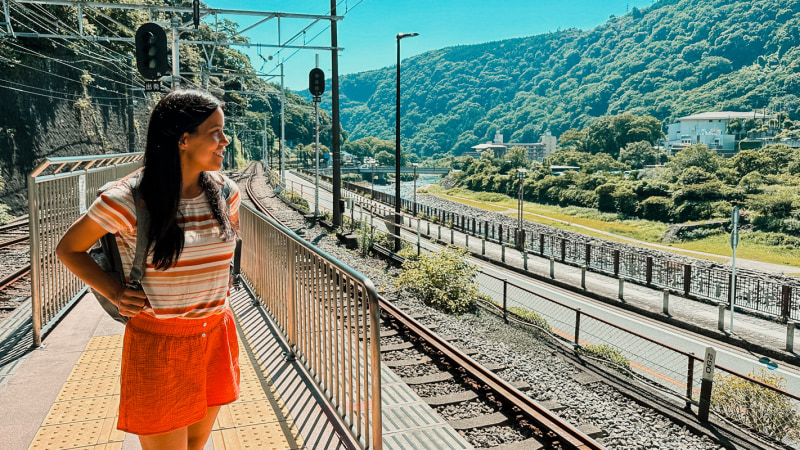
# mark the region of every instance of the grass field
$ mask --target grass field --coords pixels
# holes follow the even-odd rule
[[[660,244],[661,238],[668,229],[669,225],[664,223],[639,219],[619,219],[616,214],[600,212],[594,209],[575,207],[564,207],[524,202],[524,218],[529,221],[608,240],[635,244],[688,256],[698,257],[694,252],[701,252],[718,256],[701,256],[705,259],[724,263],[732,254],[729,234],[723,233],[708,236],[700,239],[669,244]],[[430,194],[467,205],[516,217],[518,210],[517,199],[500,194],[474,192],[459,188],[446,191],[437,185],[433,185],[426,191]],[[767,245],[755,242],[751,233],[742,231],[737,249],[737,257],[756,261],[800,267],[800,249],[795,247]],[[800,275],[799,269],[798,273],[789,275]]]

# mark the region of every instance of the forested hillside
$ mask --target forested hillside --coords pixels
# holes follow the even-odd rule
[[[173,12],[156,10],[150,18],[145,11],[100,8],[84,11],[80,25],[74,6],[58,5],[25,6],[13,2],[9,10],[12,25],[20,32],[54,35],[77,35],[80,28],[88,39],[72,40],[42,37],[34,38],[5,35],[0,43],[0,181],[0,214],[7,204],[17,216],[27,210],[26,178],[40,158],[47,157],[142,151],[149,113],[160,95],[143,92],[143,80],[135,70],[133,42],[105,41],[102,37],[131,38],[138,27],[149,20],[167,24]],[[257,78],[246,56],[232,47],[221,46],[212,51],[199,45],[181,44],[180,49],[180,71],[183,75],[181,86],[188,87],[206,87],[227,102],[228,134],[240,161],[246,158],[261,159],[265,117],[267,121],[267,144],[275,153],[275,141],[280,132],[280,87]],[[285,113],[285,132],[287,141],[314,142],[314,106],[287,90]],[[237,36],[238,24],[223,19],[214,29],[204,22],[195,33],[184,33],[183,40],[247,42],[247,38]],[[330,116],[323,112],[320,117],[323,143],[330,141]],[[209,65],[232,76],[210,75],[204,82],[203,71]],[[156,4],[182,5],[190,11],[192,0],[165,2],[156,0]],[[128,105],[134,110],[133,127],[128,126]],[[181,23],[191,23],[191,13],[182,13]],[[124,3],[124,0],[110,0],[107,4]]]
[[[504,132],[507,141],[534,143],[545,130],[560,136],[565,130],[585,128],[595,117],[624,113],[653,116],[666,124],[678,117],[708,110],[749,110],[766,108],[787,111],[791,120],[800,119],[800,63],[800,0],[662,0],[645,9],[634,9],[623,17],[613,17],[599,27],[586,31],[572,29],[543,35],[436,50],[402,61],[402,126],[403,148],[424,156],[448,151],[457,155],[474,145],[491,140],[497,130]],[[342,124],[354,140],[368,135],[391,140],[394,135],[395,67],[341,77]]]

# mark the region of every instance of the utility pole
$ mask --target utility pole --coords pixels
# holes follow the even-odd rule
[[[267,164],[268,153],[267,140],[267,126],[268,124],[267,119],[267,114],[265,111],[264,116],[264,130],[262,136],[262,165],[266,166]]]
[[[342,210],[340,206],[341,192],[341,164],[339,127],[339,102],[338,69],[338,54],[337,21],[332,17],[336,16],[336,0],[331,0],[331,9],[330,13],[332,18],[331,23],[332,70],[331,79],[332,113],[332,146],[331,150],[333,163],[332,169],[333,177],[332,193],[333,199],[333,225],[338,228],[342,226]]]
[[[284,165],[285,139],[285,93],[284,82],[283,61],[283,57],[281,57],[280,69],[281,85],[281,128],[279,169],[280,173],[280,183],[285,186]],[[279,38],[279,44],[280,42],[280,36]]]
[[[180,25],[180,17],[174,17],[171,19],[172,39],[172,89],[175,90],[180,86],[179,63],[179,33],[178,29]]]

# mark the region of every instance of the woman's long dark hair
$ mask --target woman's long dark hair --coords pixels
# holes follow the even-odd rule
[[[180,155],[178,144],[184,133],[192,133],[219,108],[225,108],[223,102],[207,92],[196,90],[177,90],[166,95],[158,103],[151,114],[148,129],[144,160],[143,174],[139,183],[140,194],[150,215],[150,226],[148,235],[153,254],[153,263],[157,269],[165,270],[176,263],[183,249],[184,243],[184,234],[178,223],[178,215],[182,186],[182,176]],[[220,185],[208,174],[202,171],[199,184],[203,187],[213,213],[221,228],[223,240],[231,240],[235,235],[228,213],[226,203],[220,196]]]

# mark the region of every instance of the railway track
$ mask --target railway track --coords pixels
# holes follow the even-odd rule
[[[585,449],[599,449],[604,447],[523,393],[524,385],[512,385],[494,372],[504,367],[480,364],[452,343],[433,332],[434,324],[426,326],[383,297],[379,296],[382,323],[381,338],[382,360],[418,392],[441,392],[441,386],[431,387],[427,385],[448,384],[449,394],[422,397],[457,430],[468,438],[481,430],[504,434],[503,445],[514,444],[514,448]],[[302,229],[306,225],[292,211],[292,224],[282,220],[286,209],[279,207],[277,197],[265,191],[265,181],[259,167],[249,167],[245,175],[247,196],[254,206],[277,221],[292,229]]]
[[[27,216],[0,227],[0,322],[20,305],[22,300],[30,296],[30,276],[29,233]]]

